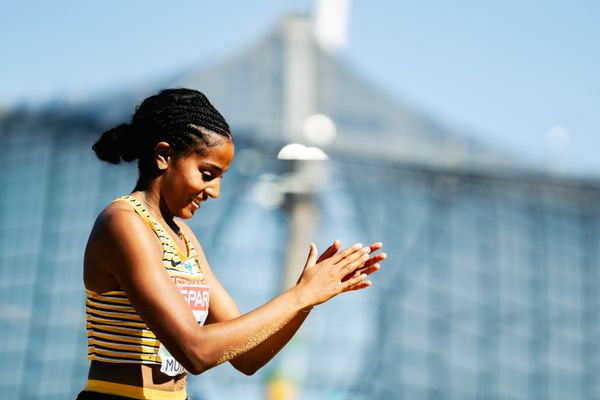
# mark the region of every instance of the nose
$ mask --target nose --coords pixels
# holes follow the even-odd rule
[[[213,180],[205,189],[204,192],[210,197],[215,199],[219,197],[220,193],[220,185],[221,179],[219,176],[218,178]]]

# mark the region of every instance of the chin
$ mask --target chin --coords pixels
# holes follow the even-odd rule
[[[177,213],[176,216],[177,218],[185,220],[185,219],[189,219],[193,217],[195,212],[185,209],[184,209]]]

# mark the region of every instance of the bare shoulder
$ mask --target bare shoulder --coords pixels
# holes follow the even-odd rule
[[[133,209],[129,204],[121,201],[115,201],[110,204],[98,215],[87,243],[84,260],[84,282],[89,289],[97,291],[89,286],[97,286],[99,282],[103,282],[100,287],[113,286],[117,283],[114,276],[117,268],[122,268],[127,265],[127,260],[131,259],[134,254],[149,251],[159,256],[161,251],[160,243],[147,224]]]
[[[95,239],[106,239],[110,237],[119,237],[123,235],[139,234],[148,230],[144,220],[135,212],[131,206],[121,201],[116,201],[109,204],[98,216],[96,220],[90,236],[90,242],[95,244]]]

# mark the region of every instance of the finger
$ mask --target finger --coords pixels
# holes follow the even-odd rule
[[[381,269],[381,265],[377,264],[374,264],[367,267],[363,267],[359,268],[355,271],[354,270],[354,274],[365,274],[370,275],[374,272],[378,271]]]
[[[340,271],[344,276],[352,273],[359,268],[363,266],[365,262],[369,259],[369,255],[361,251],[357,254],[353,254],[339,264],[341,267]]]
[[[317,249],[315,244],[311,242],[310,245],[309,255],[308,255],[305,268],[314,266],[316,263],[317,253]]]
[[[365,263],[365,267],[368,267],[383,260],[387,258],[387,254],[385,253],[379,253],[381,254],[377,254],[368,259]]]
[[[357,272],[363,273],[369,275],[377,271],[381,268],[380,264],[374,264],[374,265],[367,267],[358,269]]]
[[[374,243],[373,243],[369,246],[371,250],[371,253],[376,251],[382,248],[383,246],[382,242],[376,242]]]
[[[331,261],[335,264],[339,262],[350,255],[362,249],[363,247],[361,243],[357,243],[352,246],[347,248],[342,251],[339,252],[331,258]]]
[[[345,289],[344,287],[344,291],[345,291],[354,286],[361,283],[368,276],[365,274],[360,274],[355,276],[354,276],[344,283]]]
[[[368,265],[364,264],[363,266],[359,265],[356,269],[352,270],[346,275],[345,275],[341,282],[344,282],[357,274],[364,273],[368,275],[380,269],[380,264],[376,264]]]
[[[372,282],[370,281],[363,281],[346,289],[344,290],[347,291],[352,291],[359,290],[363,289],[372,285]]]
[[[342,280],[342,282],[344,282],[356,275],[365,273],[363,274],[369,275],[379,270],[382,267],[378,264],[374,264],[374,265],[367,267],[363,267],[359,268],[352,273],[345,276]]]
[[[335,264],[342,267],[350,262],[360,258],[364,255],[370,252],[370,247],[357,247],[361,243],[352,246],[351,251],[342,256],[338,261],[334,261],[334,265]],[[333,259],[339,255],[337,255],[331,259]],[[344,251],[342,254],[346,252]]]
[[[341,241],[338,239],[317,259],[317,263],[318,263],[334,255],[339,249],[341,245]]]
[[[365,247],[360,250],[356,252],[351,254],[342,260],[336,265],[342,272],[346,274],[354,270],[359,267],[357,266],[350,268],[349,265],[353,264],[359,260],[361,266],[369,257],[367,253],[370,249]]]

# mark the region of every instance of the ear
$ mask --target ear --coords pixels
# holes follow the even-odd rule
[[[156,144],[154,151],[155,157],[155,161],[158,169],[162,171],[167,169],[171,160],[172,160],[174,156],[174,152],[172,148],[168,143],[164,142],[160,142]]]

